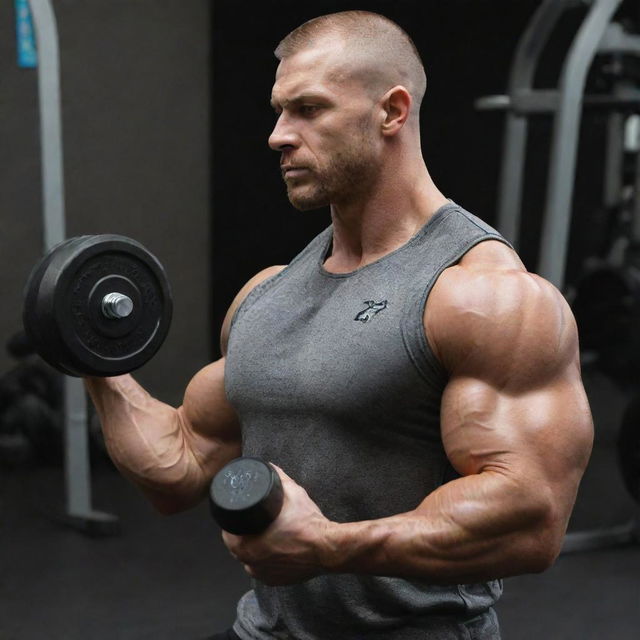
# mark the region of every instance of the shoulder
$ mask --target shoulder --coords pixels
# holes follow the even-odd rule
[[[507,374],[511,383],[517,383],[518,376],[514,374],[514,367],[520,372],[527,369],[526,380],[528,385],[539,372],[548,378],[556,369],[560,371],[576,360],[578,348],[576,328],[572,313],[562,294],[550,283],[537,275],[527,272],[516,253],[504,244],[494,241],[487,241],[470,250],[457,265],[445,270],[435,284],[429,297],[424,316],[425,332],[435,354],[450,373],[477,375],[484,378],[497,378]]]
[[[220,340],[222,353],[226,354],[231,323],[236,311],[253,289],[261,283],[269,278],[278,274],[287,266],[285,265],[276,265],[264,269],[252,277],[240,290],[232,302],[226,314],[222,327]]]

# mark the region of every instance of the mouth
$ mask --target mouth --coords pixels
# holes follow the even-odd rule
[[[296,166],[288,165],[282,165],[281,168],[282,174],[284,179],[299,177],[310,171],[305,167]]]

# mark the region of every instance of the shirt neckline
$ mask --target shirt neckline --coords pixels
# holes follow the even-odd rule
[[[420,238],[438,221],[448,212],[459,207],[453,200],[450,200],[435,211],[429,220],[406,242],[399,247],[375,260],[352,271],[341,273],[333,273],[324,268],[324,264],[327,259],[333,240],[333,225],[328,228],[328,236],[321,251],[318,263],[318,267],[321,274],[327,277],[334,278],[346,278],[357,274],[384,261],[401,252],[416,242]]]

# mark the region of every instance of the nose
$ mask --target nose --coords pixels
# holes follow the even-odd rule
[[[279,116],[274,128],[268,140],[268,143],[271,149],[275,151],[284,151],[288,149],[296,149],[299,145],[299,138],[284,113]]]

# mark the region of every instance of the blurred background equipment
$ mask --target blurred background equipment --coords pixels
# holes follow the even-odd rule
[[[0,282],[6,302],[0,328],[5,337],[19,330],[22,289],[35,259],[70,235],[115,233],[138,238],[176,272],[180,303],[197,312],[179,314],[165,348],[153,363],[136,374],[151,392],[176,405],[191,375],[209,361],[214,337],[210,327],[209,288],[210,219],[208,130],[209,90],[209,14],[204,2],[191,3],[187,9],[170,9],[148,1],[126,8],[97,0],[84,4],[63,5],[46,0],[5,3],[0,11],[0,26],[5,30],[2,74],[13,94],[0,124],[3,156],[0,208],[3,212],[2,254],[4,259]],[[65,464],[65,505],[66,521],[93,532],[114,533],[115,517],[93,508],[91,495],[90,440],[87,435],[88,410],[82,381],[64,380],[62,442]],[[141,32],[136,26],[157,13],[154,24],[165,21],[166,28]],[[0,370],[12,369],[14,362],[0,351]],[[181,20],[167,19],[167,11],[183,16]],[[148,56],[138,49],[146,40]],[[107,56],[102,41],[111,42]]]
[[[504,137],[498,208],[498,228],[516,247],[520,244],[522,200],[529,120],[534,116],[549,115],[553,117],[546,195],[537,272],[564,292],[574,311],[579,330],[583,365],[595,367],[615,380],[626,398],[637,390],[640,383],[640,253],[640,145],[637,134],[640,109],[640,37],[637,23],[615,19],[622,0],[543,0],[535,11],[518,44],[510,73],[508,94],[483,97],[476,101],[476,109],[506,111],[506,129]],[[582,118],[595,111],[607,119],[604,151],[603,203],[606,218],[598,253],[582,259],[583,271],[576,280],[567,282],[567,265],[570,248],[573,197]],[[557,88],[534,88],[537,67],[553,32],[566,12],[578,8],[583,10],[580,23],[564,57]],[[637,510],[624,522],[606,526],[596,525],[591,530],[569,531],[562,552],[581,551],[637,541],[640,534]],[[629,441],[631,430],[640,431],[640,422],[631,427],[633,411],[625,414],[625,435],[619,439]],[[635,459],[633,455],[624,458],[625,481],[629,487],[629,470]],[[595,425],[597,431],[604,427],[597,419]],[[590,68],[595,76],[587,83]],[[600,91],[590,91],[593,83]],[[598,400],[590,396],[592,407]]]
[[[0,457],[5,464],[16,464],[26,461],[32,454],[39,463],[60,463],[62,458],[63,386],[62,376],[36,356],[24,333],[20,332],[9,338],[6,347],[10,355],[17,361],[14,367],[5,372],[0,378]]]
[[[23,332],[18,332],[9,338],[6,344],[7,353],[15,360],[14,365],[0,376],[0,463],[13,467],[30,463],[47,466],[62,466],[64,461],[64,408],[63,403],[64,377],[36,354],[31,343]],[[106,451],[99,423],[96,414],[89,406],[89,442],[91,455],[105,459]]]

